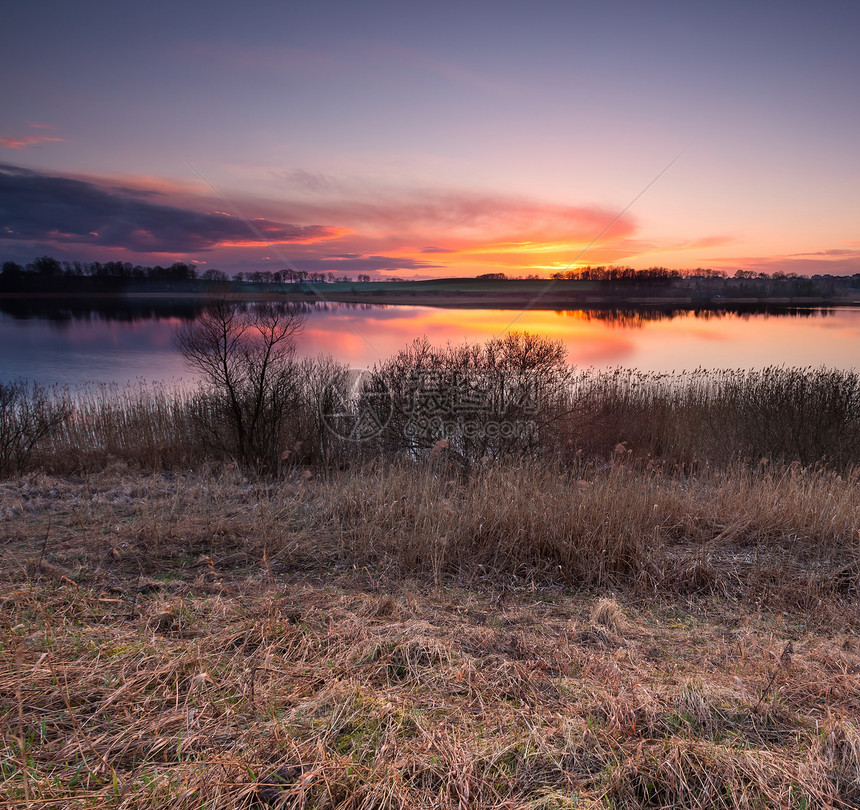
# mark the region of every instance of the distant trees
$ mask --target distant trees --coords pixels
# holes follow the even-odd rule
[[[0,292],[81,293],[105,293],[120,292],[127,288],[190,292],[212,290],[212,286],[234,282],[238,285],[263,285],[351,283],[351,276],[319,271],[314,272],[292,269],[245,271],[230,275],[213,267],[201,272],[193,263],[176,262],[168,266],[147,266],[118,261],[101,262],[61,261],[51,256],[41,256],[23,266],[15,261],[5,261],[0,268]],[[611,266],[588,266],[555,271],[549,278],[556,280],[596,282],[609,288],[658,288],[663,285],[682,284],[706,294],[738,293],[742,289],[744,295],[762,297],[771,295],[820,297],[833,296],[860,287],[860,273],[849,276],[817,275],[810,277],[779,271],[769,273],[739,268],[731,277],[725,271],[706,268],[680,270],[657,267],[641,269]],[[356,277],[361,284],[373,281],[404,282],[402,277],[375,277],[363,272]],[[479,274],[476,279],[487,281],[508,281],[512,278],[501,272]],[[525,279],[538,280],[544,277],[532,272]]]
[[[178,261],[168,266],[145,266],[119,261],[98,262],[62,261],[49,256],[41,256],[23,266],[15,262],[8,261],[3,263],[0,273],[0,292],[110,293],[121,291],[131,284],[148,283],[165,291],[179,288],[190,290],[197,281],[228,280],[228,276],[220,271],[210,269],[201,278],[195,265]]]
[[[640,270],[629,267],[601,266],[596,267],[588,266],[583,268],[570,269],[553,273],[550,278],[557,280],[582,280],[621,283],[644,283],[667,282],[683,278],[685,273],[678,270],[672,270],[661,267],[654,267]]]
[[[13,261],[5,261],[0,270],[0,276],[4,280],[8,281],[12,279],[18,279],[24,273],[24,268],[19,264]]]
[[[352,280],[348,275],[336,276],[330,272],[311,272],[288,268],[277,271],[258,271],[238,273],[233,277],[236,281],[254,284],[273,284],[314,283],[318,284],[340,282],[347,283]],[[366,280],[370,280],[370,276],[365,276]],[[359,281],[363,279],[360,275]]]
[[[37,275],[48,279],[60,276],[63,269],[61,264],[57,259],[46,256],[36,258],[32,264],[32,269]]]

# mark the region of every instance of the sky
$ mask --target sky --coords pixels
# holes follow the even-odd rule
[[[184,261],[229,272],[292,269],[376,277],[422,278],[500,272],[518,276],[596,265],[849,274],[860,271],[860,2],[631,2],[505,2],[255,2],[44,2],[6,3],[0,32],[0,260],[28,261],[45,254],[71,260],[120,260],[149,265]]]

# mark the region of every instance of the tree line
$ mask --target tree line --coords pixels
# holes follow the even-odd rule
[[[168,266],[149,266],[117,261],[100,262],[62,261],[50,256],[41,256],[24,265],[6,260],[0,268],[0,293],[121,292],[130,288],[157,291],[196,292],[224,289],[225,285],[263,285],[388,282],[403,282],[401,277],[372,277],[368,274],[358,274],[356,278],[331,272],[312,272],[287,268],[271,271],[253,271],[230,274],[215,268],[202,269],[191,263],[176,262]],[[772,295],[805,296],[832,296],[860,289],[860,272],[849,276],[815,275],[810,277],[779,271],[771,273],[739,269],[732,275],[725,271],[701,268],[683,270],[654,267],[642,269],[620,266],[587,266],[553,272],[549,280],[596,282],[608,288],[679,286],[712,294],[729,293],[761,297]],[[502,272],[479,274],[473,281],[544,280],[535,274],[511,277]]]
[[[240,272],[230,275],[216,268],[202,270],[194,264],[176,262],[168,266],[156,265],[150,266],[118,261],[98,262],[62,261],[50,256],[41,256],[24,265],[11,261],[5,261],[0,269],[0,291],[27,291],[35,287],[43,291],[64,291],[76,286],[86,289],[122,289],[130,284],[151,282],[159,285],[199,287],[203,283],[209,284],[230,282],[263,284],[352,282],[352,277],[328,272],[312,272],[290,269],[271,271]],[[359,274],[358,281],[371,281],[371,276]]]

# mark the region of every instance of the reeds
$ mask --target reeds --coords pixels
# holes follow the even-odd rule
[[[796,460],[805,465],[820,463],[839,468],[855,466],[860,458],[860,373],[822,368],[771,367],[761,370],[697,370],[668,374],[623,369],[581,372],[574,380],[567,416],[561,422],[571,443],[592,453],[608,454],[616,442],[627,441],[637,454],[688,465],[705,461],[720,466],[740,460],[756,462],[761,458],[788,463]]]
[[[598,586],[623,585],[670,587],[677,590],[742,591],[813,603],[823,594],[854,591],[860,583],[860,514],[856,481],[831,472],[797,467],[751,470],[741,465],[679,479],[654,466],[642,468],[620,462],[604,470],[587,464],[573,475],[562,467],[494,467],[476,474],[465,484],[429,469],[410,466],[381,467],[317,483],[313,529],[336,539],[346,559],[394,563],[401,572],[430,574],[438,581],[455,574],[496,571],[520,577]]]
[[[498,466],[476,473],[466,482],[435,467],[401,463],[357,468],[315,479],[294,473],[279,483],[245,478],[238,468],[221,465],[187,473],[144,476],[116,463],[102,478],[62,479],[29,476],[3,485],[9,537],[28,524],[32,542],[47,542],[58,533],[86,533],[91,514],[112,522],[103,553],[117,554],[147,576],[184,558],[190,564],[219,552],[239,561],[264,561],[274,570],[279,564],[318,565],[324,560],[362,566],[442,584],[450,581],[526,582],[595,588],[617,587],[642,593],[718,594],[756,601],[805,607],[854,598],[860,586],[860,508],[856,480],[828,471],[797,467],[751,470],[742,466],[678,478],[659,468],[620,463],[606,470],[586,464],[573,475],[562,467]]]
[[[420,374],[440,373],[461,391],[489,397],[487,409],[461,414],[449,405],[441,418],[430,411],[439,397],[409,397],[401,391],[394,392],[393,409],[381,432],[357,443],[343,437],[326,419],[327,411],[337,410],[347,372],[332,359],[310,360],[294,364],[289,413],[278,418],[278,430],[266,439],[267,475],[299,465],[332,469],[379,459],[417,461],[427,459],[456,465],[462,476],[494,464],[561,462],[573,469],[583,458],[612,463],[620,443],[635,459],[689,471],[709,467],[728,468],[736,463],[817,466],[846,472],[860,463],[860,374],[826,369],[702,370],[672,374],[561,369],[449,368],[454,361],[489,363],[483,355],[463,350],[437,358],[441,369],[419,367]],[[218,424],[218,391],[144,384],[126,387],[96,386],[76,391],[15,387],[15,398],[0,401],[0,475],[37,468],[55,472],[95,471],[117,461],[147,470],[186,469],[212,461],[246,463],[231,443],[229,423]],[[380,372],[370,380],[385,392],[388,378]],[[401,358],[389,377],[404,380]],[[479,431],[464,433],[464,414]]]
[[[126,386],[92,385],[62,394],[70,409],[70,415],[52,435],[50,444],[42,447],[38,459],[42,466],[66,472],[99,469],[111,463],[120,462],[151,470],[191,466],[202,458],[202,449],[197,442],[191,416],[195,393],[181,386],[169,386],[162,384],[140,384]]]

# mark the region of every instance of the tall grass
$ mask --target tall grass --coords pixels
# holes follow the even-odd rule
[[[440,457],[466,473],[499,463],[561,461],[572,468],[584,458],[610,464],[620,450],[637,459],[664,463],[684,471],[744,463],[799,464],[846,471],[860,463],[860,374],[826,369],[769,368],[764,370],[691,371],[671,375],[620,369],[612,371],[574,370],[551,376],[551,396],[541,397],[539,411],[526,413],[500,409],[480,415],[482,423],[525,420],[536,427],[524,437],[467,438],[451,418],[434,423],[425,413],[404,409],[403,397],[394,400],[394,412],[383,433],[364,442],[352,442],[329,429],[323,413],[333,407],[331,400],[346,384],[346,369],[331,360],[310,360],[296,365],[296,382],[288,417],[282,420],[267,452],[284,469],[297,465],[334,469],[378,459],[419,461]],[[37,468],[55,472],[97,470],[116,460],[145,470],[183,469],[209,462],[243,462],[231,453],[229,442],[213,442],[209,428],[218,392],[144,384],[129,387],[97,386],[74,391],[16,387],[14,396],[0,402],[0,475]],[[511,377],[499,372],[491,384],[511,388]],[[416,438],[415,423],[433,427]],[[478,369],[482,386],[488,384],[486,370]]]
[[[623,369],[579,372],[571,386],[568,417],[563,421],[568,443],[595,454],[607,454],[618,441],[626,441],[637,454],[684,464],[705,461],[720,465],[743,459],[756,462],[762,458],[787,463],[797,461],[805,465],[820,463],[843,469],[860,462],[860,373],[820,368],[770,367],[762,370],[697,370],[668,374]]]
[[[196,439],[191,414],[196,394],[188,389],[157,384],[139,385],[125,387],[105,385],[91,386],[62,394],[70,408],[70,415],[42,448],[38,460],[42,466],[59,471],[67,471],[96,469],[119,460],[146,469],[166,469],[189,466],[202,458],[202,449]]]
[[[597,586],[619,585],[664,586],[684,590],[725,590],[739,585],[793,599],[809,599],[825,592],[854,590],[860,582],[860,501],[856,498],[857,482],[835,473],[796,467],[752,470],[740,465],[679,479],[658,465],[643,467],[621,461],[603,470],[590,463],[572,471],[559,465],[491,467],[474,475],[466,485],[431,468],[412,465],[383,466],[319,484],[312,526],[316,536],[333,537],[347,559],[393,563],[400,572],[426,574],[441,582],[453,574],[489,572]]]

